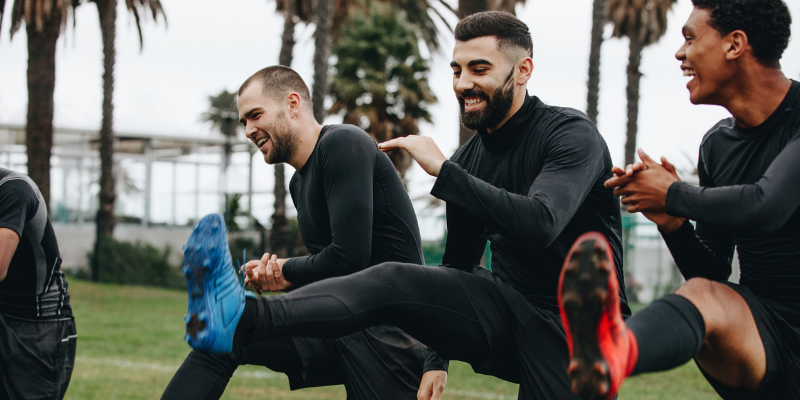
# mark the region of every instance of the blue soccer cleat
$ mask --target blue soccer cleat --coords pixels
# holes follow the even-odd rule
[[[220,214],[211,214],[206,216],[198,223],[185,246],[182,271],[186,275],[188,294],[188,311],[184,319],[186,323],[186,332],[185,339],[192,348],[213,353],[228,353],[232,351],[234,333],[245,308],[245,294],[231,260],[224,221]]]

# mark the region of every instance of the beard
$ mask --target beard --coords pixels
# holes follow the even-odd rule
[[[271,130],[270,139],[272,142],[272,148],[270,152],[264,155],[265,161],[269,164],[286,163],[292,158],[296,151],[296,136],[289,124],[284,112],[277,116],[275,125]]]
[[[514,69],[512,69],[504,84],[496,89],[491,97],[481,89],[477,88],[466,90],[457,95],[459,102],[461,113],[461,121],[464,126],[472,130],[489,129],[495,127],[506,117],[512,106],[514,95],[512,81]],[[486,107],[482,110],[470,112],[465,112],[465,97],[478,97],[486,102]]]

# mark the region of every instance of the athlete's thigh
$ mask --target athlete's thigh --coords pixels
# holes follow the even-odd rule
[[[558,313],[537,308],[526,325],[522,327],[517,335],[517,340],[519,352],[520,376],[520,386],[519,399],[579,399],[570,389],[570,383],[566,372],[569,361],[569,356],[565,334]]]
[[[340,355],[340,365],[349,399],[412,400],[416,398],[424,366],[426,347],[398,328],[390,326],[381,325],[344,337],[336,339]]]
[[[723,385],[754,390],[759,387],[765,375],[767,365],[765,348],[752,311],[748,303],[740,293],[729,285],[704,279],[692,279],[678,289],[676,293],[687,298],[697,307],[703,318],[706,330],[706,335],[702,346],[695,358],[699,366],[710,376]]]

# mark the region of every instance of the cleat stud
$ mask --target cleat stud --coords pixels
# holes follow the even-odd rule
[[[191,319],[191,317],[189,313],[187,313],[184,318],[185,323],[189,323]]]
[[[601,382],[598,388],[598,394],[602,396],[604,396],[608,394],[609,390],[609,385],[605,382]]]

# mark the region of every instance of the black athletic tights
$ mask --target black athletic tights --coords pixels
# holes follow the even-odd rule
[[[442,359],[463,361],[479,367],[489,353],[489,344],[463,286],[480,291],[497,290],[492,282],[469,273],[438,267],[429,267],[411,264],[384,263],[350,275],[316,282],[279,296],[257,297],[255,302],[248,302],[248,308],[255,304],[255,310],[246,310],[237,329],[237,340],[249,342],[251,337],[280,337],[289,336],[312,337],[340,337],[377,325],[392,325],[400,328],[424,344],[436,350]]]

